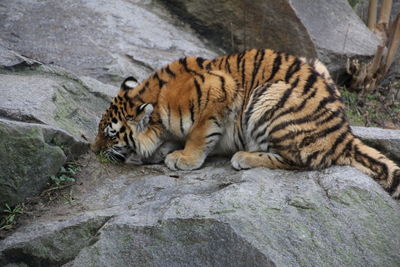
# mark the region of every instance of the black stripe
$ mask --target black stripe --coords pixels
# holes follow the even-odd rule
[[[254,63],[253,67],[252,78],[250,86],[250,88],[253,88],[254,82],[258,72],[260,66],[263,60],[265,55],[265,51],[263,50],[258,50],[254,58]],[[259,60],[258,57],[261,52],[261,56]]]
[[[340,152],[336,153],[336,157],[333,158],[332,161],[335,165],[336,164],[338,159],[344,157],[352,157],[351,154],[350,155],[353,145],[354,138],[349,138],[349,141],[345,144]],[[350,131],[347,132],[350,133]]]
[[[218,69],[220,69],[221,71],[223,62],[226,58],[227,57],[221,57],[220,60],[218,67]]]
[[[169,103],[167,106],[167,110],[168,122],[169,128],[171,128],[171,109]]]
[[[212,116],[211,117],[210,116],[208,120],[212,120],[219,128],[221,128],[221,124],[219,122],[216,117]]]
[[[270,144],[271,142],[274,146],[275,147],[282,149],[288,149],[284,147],[286,146],[281,146],[277,144],[281,142],[293,139],[297,136],[301,135],[302,134],[313,134],[314,130],[299,130],[301,131],[293,132],[289,132],[286,134],[280,137],[276,138],[270,138]]]
[[[194,111],[194,105],[192,100],[191,99],[189,103],[190,117],[192,122],[192,126],[194,122],[194,114],[195,116]]]
[[[261,136],[262,136],[264,137],[260,140],[257,140],[257,144],[261,146],[267,143],[269,143],[269,136],[266,136],[264,131]]]
[[[137,94],[134,98],[134,100],[137,100],[143,104],[144,103],[146,102],[138,95]]]
[[[399,169],[395,171],[394,171],[392,175],[393,175],[393,178],[391,186],[389,187],[387,191],[391,194],[393,194],[396,190],[400,183],[400,169]]]
[[[122,116],[120,112],[118,112],[117,115],[120,121],[124,120],[122,118]]]
[[[178,107],[180,122],[180,130],[182,134],[183,135],[184,135],[183,120],[181,106]]]
[[[175,73],[171,71],[169,64],[165,69],[165,70],[169,76],[176,77],[176,74]]]
[[[269,125],[269,122],[265,122],[265,124],[259,126],[257,130],[258,130],[258,132],[256,136],[253,135],[252,137],[256,140],[258,140],[260,137],[265,136],[266,131]]]
[[[306,106],[307,102],[311,100],[316,94],[316,90],[314,90],[308,97],[304,99],[300,105],[296,107],[293,107],[293,106],[285,110],[284,110],[275,116],[275,113],[276,109],[273,111],[271,117],[270,115],[271,121],[270,119],[271,124],[277,119],[283,116],[284,115],[294,112],[295,113],[301,111]],[[318,109],[315,110],[318,112]]]
[[[321,125],[326,123],[332,120],[341,114],[343,111],[339,109],[340,110],[337,110],[333,112],[327,117],[320,121],[316,122],[316,125]]]
[[[204,106],[204,108],[206,108],[209,102],[210,97],[210,93],[211,89],[208,89],[206,99]]]
[[[126,133],[123,138],[126,144],[129,146],[129,143],[128,138]]]
[[[319,154],[320,156],[321,151],[316,151],[312,153],[313,154],[308,155],[305,163],[306,166],[311,167],[311,161],[315,159]]]
[[[144,93],[147,88],[147,86],[146,85],[148,85],[148,81],[146,84],[141,90],[139,90],[138,94],[140,95]]]
[[[219,136],[223,135],[219,132],[216,132],[209,134],[205,137],[206,139],[214,136]]]
[[[199,77],[202,81],[204,84],[205,79],[204,75],[196,72],[194,72],[195,75]]]
[[[285,54],[285,61],[287,62],[289,59],[289,54]]]
[[[245,88],[246,79],[245,81],[246,75],[246,59],[245,57],[242,61],[242,71],[241,73],[242,79],[241,83],[242,81],[242,86]]]
[[[224,94],[224,95],[223,99],[219,99],[219,101],[223,102],[224,101],[227,99],[227,94],[225,86],[225,78],[223,76],[219,76],[219,77],[221,84],[221,88]]]
[[[240,67],[242,62],[241,62],[244,55],[244,52],[243,52],[239,54],[237,54],[237,63],[236,61],[237,65],[237,70],[236,70],[239,74],[240,70]],[[241,81],[241,87],[243,87],[243,81]]]
[[[346,121],[344,120],[346,119],[342,118],[341,121],[331,127],[324,129],[324,130],[314,134],[313,136],[309,136],[309,138],[304,138],[301,143],[300,141],[299,148],[306,146],[311,145],[309,144],[315,143],[318,139],[323,138],[332,133],[341,129]]]
[[[321,160],[321,162],[325,162],[328,158],[335,153],[338,146],[346,139],[349,134],[349,131],[346,130],[346,131],[340,134],[339,137],[336,138],[335,142],[330,149],[326,152]],[[340,154],[342,154],[341,152]],[[334,161],[333,163],[335,163]],[[345,149],[345,146],[344,147]]]
[[[118,112],[118,107],[116,105],[112,104],[111,105],[111,109],[112,109],[116,112]]]
[[[322,108],[325,108],[326,105],[330,103],[332,103],[338,101],[338,98],[337,98],[333,96],[327,96],[329,97],[324,97],[320,102],[316,110],[318,111],[319,110]],[[339,109],[341,114],[344,114],[344,111],[341,109]]]
[[[274,60],[273,66],[270,76],[267,81],[271,81],[279,70],[280,68],[282,59],[281,58],[281,53],[279,52],[277,52],[277,55],[275,59]]]
[[[358,145],[356,145],[355,148],[355,160],[357,161],[366,167],[377,173],[378,175],[381,174],[385,175],[386,180],[387,179],[388,173],[387,165],[370,156],[361,152]],[[381,166],[382,170],[382,171],[377,171],[375,167],[376,165]],[[368,160],[368,164],[362,159],[363,157],[367,162]],[[375,177],[374,177],[375,179],[377,178]],[[378,178],[383,178],[381,177],[380,177]],[[387,190],[391,188],[386,189]],[[369,163],[369,167],[368,165]]]
[[[228,55],[227,58],[226,63],[226,67],[224,68],[226,68],[228,73],[231,73],[230,62],[229,62],[231,55]]]
[[[132,132],[129,132],[129,138],[131,141],[130,145],[131,145],[133,150],[136,152],[136,144],[135,144]]]
[[[197,57],[196,60],[197,65],[201,68],[203,68],[203,64],[205,60],[203,58],[199,57]]]
[[[158,84],[160,89],[164,84],[166,84],[166,81],[162,80],[158,75],[156,72],[153,77],[158,80]]]
[[[183,66],[185,70],[185,71],[189,72],[189,73],[193,71],[194,70],[189,69],[187,62],[187,58],[181,58],[179,61],[180,64],[183,65]]]
[[[288,69],[286,74],[285,77],[285,81],[288,83],[290,79],[296,72],[300,70],[301,62],[297,57]]]
[[[224,94],[224,95],[223,99],[217,99],[221,102],[225,101],[227,98],[227,94],[225,86],[225,78],[223,76],[216,74],[212,72],[211,72],[208,74],[218,77],[221,83],[221,87],[220,87],[222,90]]]
[[[196,90],[198,98],[198,103],[199,109],[198,111],[200,112],[201,99],[202,95],[201,87],[200,86],[196,79],[194,79],[194,83]]]
[[[245,148],[245,143],[241,134],[239,130],[238,136],[240,144],[242,148]]]
[[[322,112],[320,113],[313,112],[313,113],[307,115],[300,118],[291,120],[287,120],[274,126],[270,131],[269,129],[269,134],[271,134],[278,131],[283,129],[290,125],[297,125],[305,123],[316,120],[324,115],[325,113]]]
[[[307,79],[306,83],[304,87],[302,95],[304,95],[308,93],[309,91],[313,86],[317,80],[318,75],[315,71],[311,71],[311,73]]]

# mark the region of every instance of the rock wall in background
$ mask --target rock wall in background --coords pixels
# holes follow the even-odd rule
[[[18,53],[48,64],[55,64],[74,72],[80,76],[90,76],[104,82],[118,84],[128,75],[132,75],[139,79],[144,79],[154,70],[174,60],[186,55],[212,57],[216,55],[213,49],[208,48],[200,38],[196,36],[192,30],[180,21],[174,18],[154,1],[131,1],[117,0],[113,1],[103,0],[90,1],[78,0],[48,1],[32,0],[33,1],[15,0],[0,4],[0,44]]]
[[[353,11],[346,0],[311,1],[303,0],[257,0],[253,1],[247,0],[222,1],[202,0],[197,1],[178,0],[166,1],[162,0],[166,7],[191,26],[209,41],[218,45],[229,51],[239,51],[250,48],[270,48],[300,56],[313,57],[318,57],[326,64],[334,75],[343,72],[347,57],[354,56],[372,56],[378,43],[376,37],[372,34],[361,20]]]

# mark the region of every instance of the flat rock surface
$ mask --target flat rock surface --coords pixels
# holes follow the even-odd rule
[[[0,242],[0,264],[31,262],[37,265],[46,264],[73,266],[125,266],[133,261],[138,266],[248,266],[395,266],[400,262],[398,251],[400,244],[400,206],[370,178],[350,167],[333,167],[322,171],[304,172],[292,172],[260,168],[238,172],[233,170],[226,159],[211,158],[203,169],[190,172],[172,172],[162,165],[136,166],[101,164],[90,152],[82,161],[82,171],[79,175],[80,184],[73,188],[75,203],[66,209],[65,204],[57,205],[9,237]]]

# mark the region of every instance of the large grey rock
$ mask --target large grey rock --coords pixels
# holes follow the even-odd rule
[[[109,104],[110,99],[110,95],[114,95],[118,89],[110,85],[107,86],[108,90],[106,90],[105,85],[100,82],[87,77],[81,79],[59,67],[44,65],[38,62],[19,55],[14,52],[0,47],[0,51],[5,52],[0,55],[0,116],[13,120],[46,124],[63,129],[74,135],[78,139],[82,139],[82,135],[89,138],[93,138],[97,130],[97,125],[101,115]]]
[[[200,39],[187,27],[181,22],[172,16],[154,1],[102,0],[91,1],[75,0],[49,1],[33,0],[3,1],[0,7],[0,39],[6,47],[19,53],[48,64],[53,63],[71,70],[80,75],[90,76],[109,83],[120,83],[127,75],[133,75],[139,79],[144,79],[155,69],[185,55],[192,55],[212,57],[216,54],[206,47]]]
[[[75,160],[89,149],[86,138],[93,138],[96,132],[99,118],[108,104],[110,98],[108,94],[117,89],[109,85],[107,91],[101,82],[95,81],[88,77],[78,78],[74,75],[58,67],[50,67],[39,62],[25,57],[5,48],[0,45],[0,136],[0,205],[7,203],[11,206],[41,192],[47,186],[50,175],[55,175],[66,161]]]
[[[384,129],[372,127],[365,127],[353,126],[352,129],[355,135],[359,136],[360,138],[368,144],[376,148],[385,153],[393,159],[400,165],[400,130],[394,130]]]
[[[192,1],[182,0],[168,1],[162,0],[166,6],[208,39],[230,51],[242,50],[248,48],[271,48],[300,56],[313,57],[319,57],[324,63],[328,64],[329,69],[334,73],[344,69],[347,56],[370,56],[375,52],[378,42],[376,38],[354,12],[346,0],[313,1],[303,0],[289,0],[223,1],[201,0]]]
[[[332,167],[322,171],[298,172],[259,168],[239,172],[232,169],[226,159],[211,158],[203,169],[187,172],[174,172],[161,165],[139,166],[100,164],[92,154],[87,154],[81,163],[86,166],[79,175],[83,185],[73,187],[76,203],[67,209],[62,205],[21,228],[17,232],[0,242],[0,265],[14,264],[82,266],[125,266],[133,264],[137,266],[393,266],[399,266],[400,228],[400,206],[375,181],[351,167]]]
[[[52,144],[49,140],[51,136],[44,137],[44,131],[39,125],[21,124],[15,123],[11,121],[0,120],[0,207],[6,203],[12,206],[28,197],[36,195],[47,185],[50,176],[58,172],[60,168],[66,161],[66,156],[61,148]]]

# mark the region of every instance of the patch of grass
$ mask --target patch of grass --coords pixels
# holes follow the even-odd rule
[[[5,204],[5,208],[2,211],[0,217],[0,231],[5,230],[10,230],[15,226],[17,219],[18,214],[23,214],[24,210],[23,204],[19,204],[13,207],[11,207],[7,204]]]
[[[346,106],[346,112],[351,125],[360,126],[369,126],[387,128],[400,128],[400,101],[390,100],[387,95],[380,94],[379,92],[371,93],[364,96],[355,92],[351,92],[341,87],[342,99]]]
[[[61,194],[65,201],[64,204],[73,205],[75,203],[75,199],[73,195],[72,190],[71,190],[67,193],[63,193]]]
[[[61,176],[54,176],[54,175],[50,177],[51,183],[52,184],[57,187],[60,187],[71,182],[75,182],[75,178],[67,176],[67,175],[62,174]]]
[[[100,163],[104,163],[103,164],[107,163],[111,163],[111,160],[108,158],[102,153],[97,153],[96,155]]]
[[[43,191],[40,195],[47,198],[50,202],[62,197],[66,200],[66,203],[71,204],[75,201],[74,200],[71,190],[68,194],[62,190],[74,185],[76,181],[75,177],[80,170],[79,166],[76,163],[70,162],[65,165],[66,166],[61,167],[57,175],[52,175],[48,184],[49,188]]]

